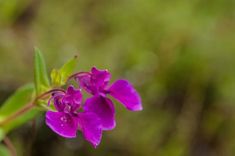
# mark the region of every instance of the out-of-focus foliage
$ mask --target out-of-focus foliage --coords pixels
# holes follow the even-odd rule
[[[3,156],[10,156],[9,152],[6,147],[5,147],[2,145],[0,145],[0,155]]]
[[[4,121],[7,118],[12,114],[18,111],[27,105],[29,105],[32,101],[32,93],[34,92],[34,88],[32,84],[28,84],[20,88],[5,101],[2,105],[3,105],[0,109],[0,121]],[[2,126],[1,127],[2,129],[0,130],[3,135],[14,128],[22,124],[31,119],[36,115],[37,111],[35,108],[32,111],[28,112],[23,115],[18,117],[14,120],[9,122],[9,123]],[[0,135],[0,141],[2,137]]]
[[[87,70],[94,65],[100,68],[107,68],[113,73],[115,78],[128,78],[137,88],[143,99],[144,111],[130,113],[117,103],[117,125],[116,130],[104,133],[101,145],[95,150],[81,139],[81,134],[77,139],[67,140],[58,137],[45,126],[43,116],[37,119],[35,127],[30,123],[15,131],[10,135],[20,155],[46,156],[63,156],[84,155],[88,156],[101,155],[143,156],[148,155],[153,156],[157,155],[162,156],[230,156],[235,154],[235,69],[235,0],[192,0],[188,1],[184,0],[102,0],[50,0],[46,1],[40,0],[1,0],[0,5],[0,90],[2,99],[18,86],[33,80],[33,46],[40,47],[44,53],[49,68],[57,67],[75,55],[79,56],[79,63],[78,70]]]

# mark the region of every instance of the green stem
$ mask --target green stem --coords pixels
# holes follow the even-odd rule
[[[0,122],[0,127],[6,124],[14,119],[19,116],[27,112],[32,109],[35,105],[34,103],[30,103],[28,104],[19,110],[15,112],[15,113],[8,116],[7,118]]]
[[[60,89],[53,89],[51,90],[46,92],[38,96],[30,103],[24,106],[24,107],[10,115],[2,121],[0,121],[0,127],[1,127],[6,124],[13,120],[19,116],[20,116],[27,112],[36,106],[37,100],[38,100],[45,97],[46,96],[47,96],[51,93],[56,91],[60,91],[64,92],[64,90]]]

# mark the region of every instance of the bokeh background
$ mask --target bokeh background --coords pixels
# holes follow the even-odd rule
[[[33,80],[33,47],[38,46],[45,56],[48,67],[48,73],[52,69],[60,66],[75,55],[79,56],[78,70],[88,70],[93,66],[109,69],[112,74],[112,80],[120,78],[126,78],[130,80],[141,94],[144,110],[140,112],[130,112],[125,109],[120,104],[116,103],[116,109],[117,127],[112,131],[104,132],[102,142],[98,148],[94,149],[82,139],[81,133],[76,139],[63,139],[52,132],[45,124],[43,115],[36,118],[36,126],[30,122],[16,129],[9,134],[17,150],[18,156],[231,156],[235,155],[235,35],[235,0],[229,0],[97,0],[0,0],[0,101],[4,101],[18,87]]]

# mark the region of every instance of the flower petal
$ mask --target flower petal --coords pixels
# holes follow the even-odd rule
[[[95,114],[91,112],[83,112],[78,115],[79,123],[81,130],[85,139],[91,143],[95,148],[99,145],[102,137],[102,133],[101,124],[99,119],[96,114]]]
[[[86,100],[84,106],[84,110],[88,112],[92,112],[96,114],[100,119],[101,121],[103,131],[104,130],[109,130],[113,129],[116,125],[115,118],[115,111],[114,106],[111,100],[108,99],[108,98],[97,95],[98,96],[94,96]]]
[[[82,101],[82,95],[80,90],[79,89],[77,90],[71,85],[70,85],[67,90],[67,92],[64,96],[62,101],[67,107],[67,105],[71,108],[67,111],[69,112],[73,112],[77,110],[80,106]],[[66,110],[66,107],[65,108]]]
[[[99,89],[104,89],[107,85],[109,83],[111,76],[111,74],[107,71],[109,70],[99,70],[95,67],[94,66],[91,70],[92,76],[92,81],[98,88]]]
[[[134,111],[138,111],[142,110],[142,108],[141,99],[139,95],[132,85],[126,80],[117,80],[117,81],[113,83],[109,90],[111,96],[112,96],[119,101],[129,110]]]
[[[96,95],[98,93],[103,92],[105,88],[109,82],[111,75],[108,71],[109,70],[98,70],[97,68],[93,67],[90,73],[87,73],[79,75],[75,78],[79,83],[81,87],[87,91],[89,93],[93,95]]]
[[[70,85],[67,90],[67,94],[69,98],[71,98],[72,101],[77,104],[80,104],[82,100],[82,95],[80,90],[79,89],[75,89],[74,86]]]
[[[81,88],[82,88],[89,93],[92,94],[96,91],[96,87],[94,85],[91,81],[91,74],[82,74],[84,75],[80,75],[75,78],[75,80],[79,83]]]
[[[62,112],[64,111],[65,105],[62,101],[62,100],[64,96],[65,95],[60,93],[57,93],[53,94],[50,100],[49,99],[49,103],[53,98],[54,105],[57,111]]]
[[[48,111],[46,114],[46,123],[53,131],[61,136],[68,138],[72,138],[76,137],[76,135],[78,127],[78,118],[73,117],[68,114],[61,112],[56,112]]]

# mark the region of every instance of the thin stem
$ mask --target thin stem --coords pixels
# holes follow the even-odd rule
[[[8,137],[5,137],[3,141],[7,147],[10,152],[11,156],[17,156],[17,153],[15,148],[11,141]]]
[[[65,93],[65,90],[64,89],[56,88],[57,89],[53,89],[46,92],[38,96],[34,99],[34,103],[38,100],[45,97],[46,96],[47,96],[52,93],[55,92],[61,92]]]
[[[35,106],[34,103],[30,103],[28,104],[24,107],[21,109],[17,111],[13,114],[12,114],[9,116],[4,120],[0,122],[0,126],[2,126],[7,123],[14,119],[22,114],[26,113],[28,111],[34,107]]]
[[[33,101],[26,105],[22,108],[14,113],[8,116],[7,118],[0,122],[0,127],[16,118],[17,117],[27,112],[32,109],[32,108],[36,106],[35,103],[36,105],[37,100],[38,100],[45,97],[54,92],[66,92],[62,89],[53,89],[51,90],[46,92],[36,97]]]
[[[66,82],[67,82],[73,78],[77,76],[85,75],[86,74],[91,74],[88,72],[77,72],[79,73],[72,74],[72,75],[68,77]]]

